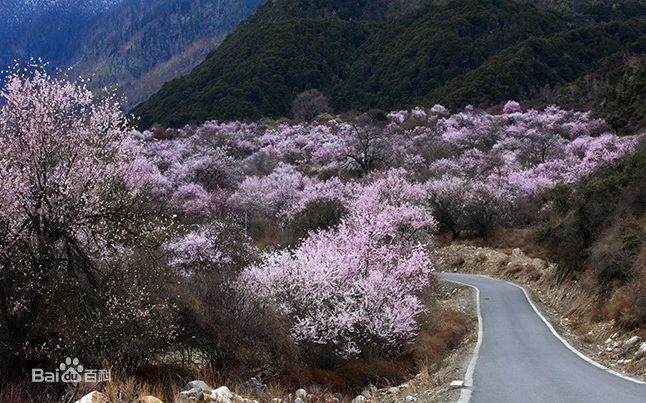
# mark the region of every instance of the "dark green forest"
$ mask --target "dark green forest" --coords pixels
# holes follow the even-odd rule
[[[460,0],[445,2],[417,2],[286,0],[269,2],[243,23],[189,75],[169,82],[156,94],[133,110],[142,129],[156,123],[166,126],[177,126],[209,120],[249,119],[290,117],[291,102],[300,92],[314,88],[321,90],[337,112],[377,108],[387,110],[441,103],[451,108],[460,108],[468,104],[485,107],[497,105],[509,99],[521,100],[534,106],[562,102],[574,108],[595,106],[594,110],[618,127],[639,127],[646,123],[645,108],[638,100],[644,85],[643,53],[646,28],[646,9],[642,2],[625,2],[613,7],[600,2],[590,2],[586,12],[571,13],[553,11],[564,5],[504,0]]]

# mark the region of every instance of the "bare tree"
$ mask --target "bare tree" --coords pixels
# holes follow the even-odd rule
[[[329,100],[323,93],[316,89],[310,89],[299,94],[292,103],[292,112],[294,120],[309,122],[322,113],[330,113],[332,110],[329,105]]]

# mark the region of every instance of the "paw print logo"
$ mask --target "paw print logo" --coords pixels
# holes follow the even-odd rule
[[[67,357],[64,362],[59,365],[60,372],[62,370],[61,381],[66,382],[75,383],[79,383],[82,379],[81,373],[82,373],[84,369],[77,358],[73,358]]]

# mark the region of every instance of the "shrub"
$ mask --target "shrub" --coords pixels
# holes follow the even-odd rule
[[[616,291],[606,306],[605,312],[610,319],[615,319],[622,327],[630,329],[643,329],[646,324],[646,275],[643,269],[641,275],[622,288]]]
[[[294,240],[299,240],[305,238],[310,232],[318,230],[327,230],[336,227],[341,221],[344,216],[348,214],[347,208],[337,199],[330,199],[320,198],[311,201],[306,205],[304,209],[298,212],[288,224],[288,229]]]
[[[205,272],[193,275],[183,281],[180,289],[181,297],[181,306],[182,330],[178,339],[188,362],[217,369],[240,373],[253,368],[270,368],[274,373],[281,370],[296,362],[299,351],[289,335],[289,324],[279,315],[271,304],[261,303],[244,288],[235,281],[235,273],[223,273]]]

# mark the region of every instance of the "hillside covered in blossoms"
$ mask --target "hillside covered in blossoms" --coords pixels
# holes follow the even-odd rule
[[[646,4],[642,1],[476,0],[273,0],[153,0],[9,0],[0,17],[0,61],[13,59],[0,86],[0,403],[164,403],[307,403],[546,402],[551,400],[640,402],[646,379],[646,134],[645,64]],[[130,94],[143,102],[133,109]]]
[[[462,313],[437,306],[438,296],[426,292],[439,286],[433,274],[444,263],[433,251],[448,240],[493,239],[500,228],[554,228],[556,237],[564,203],[554,192],[571,189],[628,158],[643,158],[644,136],[621,137],[588,112],[574,112],[551,106],[541,110],[524,108],[513,100],[494,113],[470,107],[453,112],[438,104],[430,108],[336,116],[323,114],[311,122],[210,122],[176,129],[133,130],[112,98],[95,99],[90,92],[64,78],[53,78],[38,68],[12,75],[4,91],[0,127],[3,143],[0,156],[1,195],[0,282],[3,291],[0,353],[3,367],[19,375],[27,363],[51,364],[61,354],[73,355],[88,363],[130,373],[152,365],[201,365],[240,376],[265,365],[275,376],[305,384],[324,382],[325,387],[352,390],[387,376],[403,377],[421,362],[433,363],[440,351],[460,341],[467,322]],[[621,295],[639,286],[641,279],[637,265],[634,274],[619,276],[611,289],[598,272],[591,272],[591,292]],[[362,375],[343,372],[347,362],[380,364]],[[637,303],[624,326],[644,326],[643,304]],[[405,366],[397,372],[386,368],[396,361]],[[564,265],[562,273],[575,272],[583,269]],[[608,311],[607,319],[626,319]]]

